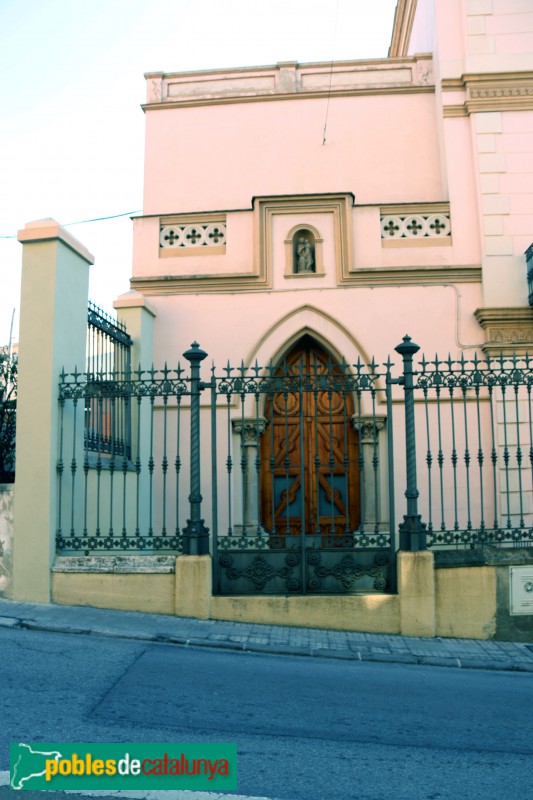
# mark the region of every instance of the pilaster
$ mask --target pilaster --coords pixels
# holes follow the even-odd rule
[[[430,550],[414,552],[399,551],[398,556],[397,568],[398,576],[398,592],[400,600],[400,626],[402,635],[430,637],[434,637],[436,625],[434,555]]]
[[[61,370],[85,370],[89,266],[95,260],[84,246],[52,219],[29,222],[17,236],[23,245],[17,415],[16,481],[14,507],[13,598],[20,601],[49,602],[51,594],[51,567],[55,554],[55,537],[57,521],[58,471],[66,467],[57,461],[60,426],[60,409],[58,399],[58,389]],[[64,429],[69,430],[68,420],[64,420]],[[72,409],[64,409],[66,417]]]
[[[260,438],[266,427],[266,419],[262,417],[254,418],[237,419],[232,421],[233,430],[240,436],[241,444],[241,460],[243,483],[242,489],[244,505],[243,522],[245,530],[260,528],[260,509],[259,476],[260,472],[259,455],[259,448]]]

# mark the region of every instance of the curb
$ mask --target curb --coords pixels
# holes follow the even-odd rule
[[[31,620],[7,617],[0,617],[0,627],[46,632],[116,638],[167,645],[248,653],[253,654],[321,658],[344,661],[390,663],[462,669],[473,669],[510,672],[533,673],[533,662],[514,662],[507,659],[497,660],[469,658],[462,658],[450,656],[417,655],[408,653],[384,653],[361,649],[353,650],[341,650],[284,645],[250,644],[228,640],[212,640],[160,634],[117,632],[106,628],[83,628],[67,625],[44,624]]]

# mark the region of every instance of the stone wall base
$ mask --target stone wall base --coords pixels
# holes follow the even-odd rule
[[[182,556],[176,560],[166,557],[140,560],[137,565],[134,557],[108,562],[82,564],[83,559],[59,559],[53,571],[53,603],[81,605],[210,619],[428,637],[438,636],[464,638],[533,641],[533,615],[517,618],[510,615],[505,579],[509,568],[494,564],[435,568],[433,553],[427,551],[420,553],[400,553],[398,559],[398,595],[371,594],[322,596],[213,596],[211,588],[211,556]]]
[[[175,614],[174,593],[175,575],[157,574],[153,575],[125,574],[82,574],[54,572],[52,580],[52,600],[56,603],[68,605],[77,605],[161,614]]]

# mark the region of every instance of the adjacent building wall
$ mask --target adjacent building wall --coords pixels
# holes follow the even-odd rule
[[[0,484],[0,596],[9,596],[11,588],[12,578],[13,523],[13,485]]]

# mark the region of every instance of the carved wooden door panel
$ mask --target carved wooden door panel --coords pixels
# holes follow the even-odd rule
[[[265,413],[268,423],[261,442],[261,492],[262,520],[264,528],[277,536],[298,535],[303,531],[307,535],[320,535],[323,541],[332,534],[335,539],[359,526],[358,439],[351,425],[353,403],[350,394],[342,389],[342,370],[318,344],[306,335],[288,355],[278,373],[303,377],[303,389],[292,392],[275,392],[266,400]],[[328,390],[321,380],[331,374],[337,386]]]

